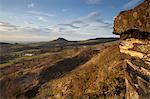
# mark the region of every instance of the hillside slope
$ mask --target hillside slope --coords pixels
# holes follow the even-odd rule
[[[122,57],[126,57],[119,53],[118,45],[116,44],[112,45],[104,46],[101,48],[100,47],[100,51],[89,60],[83,64],[79,65],[78,68],[77,68],[66,74],[63,77],[51,80],[52,81],[47,82],[40,87],[36,97],[40,98],[45,97],[66,98],[70,97],[71,98],[84,98],[86,99],[94,97],[92,98],[98,98],[102,97],[106,95],[117,95],[120,97],[124,97],[125,95],[124,75],[123,74],[123,62],[121,61]]]
[[[55,98],[62,97],[99,97],[107,95],[122,95],[119,97],[124,97],[125,92],[124,79],[122,72],[121,73],[123,64],[121,60],[124,55],[121,55],[118,48],[118,42],[114,43],[102,44],[91,47],[83,48],[76,50],[74,49],[56,53],[48,53],[39,57],[28,59],[21,60],[13,64],[8,65],[0,68],[1,72],[1,88],[0,93],[3,98],[27,98],[40,97],[38,98],[51,97]]]

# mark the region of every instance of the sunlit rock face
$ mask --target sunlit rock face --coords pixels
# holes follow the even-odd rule
[[[124,71],[126,87],[126,98],[129,99],[150,99],[150,0],[145,0],[143,3],[134,8],[130,10],[121,12],[115,19],[114,24],[114,34],[120,35],[120,37],[122,40],[119,45],[120,51],[123,54],[125,54],[129,56],[131,58],[123,60],[126,62],[126,66],[124,67]]]
[[[118,35],[127,34],[130,32],[135,33],[136,35],[132,35],[136,37],[138,35],[141,36],[138,34],[144,35],[142,36],[146,35],[144,36],[150,35],[150,0],[145,0],[143,3],[132,9],[127,11],[124,11],[120,12],[120,14],[115,18],[114,25],[114,29],[113,33]],[[136,33],[135,31],[136,29]]]
[[[150,59],[150,49],[149,51],[150,47],[150,41],[146,40],[137,39],[131,38],[129,39],[123,40],[120,44],[119,49],[120,47],[120,52],[123,53],[127,54],[133,57],[139,58],[145,60],[150,61],[149,57]]]

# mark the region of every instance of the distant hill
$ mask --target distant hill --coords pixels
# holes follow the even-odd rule
[[[50,42],[61,43],[65,42],[63,43],[68,42],[69,42],[69,41],[63,38],[59,38]]]
[[[27,44],[11,43],[0,42],[0,63],[3,63],[8,62],[8,61],[13,59],[16,58],[20,57],[26,53],[33,53],[37,55],[37,54],[41,54],[43,53],[52,51],[55,52],[61,51],[67,49],[77,48],[81,46],[90,46],[102,43],[110,42],[118,40],[118,38],[98,38],[86,40],[78,41],[70,41],[63,38],[58,38],[58,39],[46,42],[29,43]]]
[[[54,48],[69,47],[84,46],[94,45],[102,43],[110,42],[118,40],[118,38],[98,38],[86,40],[78,41],[70,41],[63,38],[58,38],[58,39],[46,42],[40,42],[34,43],[22,44],[14,43],[16,44],[12,43],[12,44],[10,43],[0,42],[0,53],[4,53],[13,52],[27,50],[35,49],[50,48]]]
[[[59,38],[57,39],[52,41],[46,42],[41,42],[29,44],[30,46],[34,47],[51,48],[58,47],[73,46],[82,46],[85,45],[83,46],[93,45],[97,44],[102,43],[110,42],[118,40],[120,38],[98,38],[86,40],[78,41],[70,41],[63,38]]]

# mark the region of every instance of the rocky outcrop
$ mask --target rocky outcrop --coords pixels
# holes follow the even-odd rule
[[[121,13],[115,18],[114,25],[114,29],[113,33],[119,35],[121,35],[121,39],[123,36],[123,38],[128,36],[130,37],[134,36],[132,37],[145,37],[143,36],[147,37],[149,35],[150,37],[150,0],[145,0],[144,2],[133,9],[126,11],[119,12]]]
[[[130,57],[131,58],[125,59],[124,58],[124,62],[126,62],[126,64],[124,68],[125,81],[126,87],[126,98],[129,99],[150,99],[150,0],[145,0],[144,2],[133,9],[126,11],[121,12],[115,19],[114,26],[114,34],[120,35],[121,39],[123,39],[120,43],[119,47],[121,53],[126,55]]]
[[[124,59],[124,61],[126,62],[125,71],[124,69],[125,73],[126,91],[127,91],[126,94],[127,99],[149,99],[150,97],[150,41],[146,40],[137,39],[133,38],[131,38],[129,39],[123,40],[120,44],[119,49],[120,47],[120,52],[130,56],[132,58],[128,59]]]

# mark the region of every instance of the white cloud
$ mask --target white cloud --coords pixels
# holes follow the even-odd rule
[[[43,22],[48,22],[48,21],[45,17],[41,16],[36,16],[38,19],[39,20]]]
[[[0,22],[0,31],[17,31],[17,29],[18,27],[5,22]]]
[[[89,4],[98,4],[103,0],[86,0],[86,3]]]
[[[24,26],[31,26],[29,27],[33,26],[33,23],[28,21],[24,21],[23,24],[24,22]]]
[[[125,9],[129,8],[135,5],[141,1],[143,0],[130,0],[130,1],[126,3],[123,7]]]
[[[97,12],[92,12],[88,14],[87,17],[89,19],[94,19],[100,17],[100,14]]]
[[[64,24],[59,24],[57,25],[68,27],[76,29],[81,27],[75,26],[74,24],[64,23],[66,24],[62,23]]]
[[[67,9],[62,9],[62,12],[67,12],[69,10]]]
[[[30,8],[33,8],[35,6],[34,3],[31,3],[27,5],[29,9]]]
[[[44,16],[50,17],[57,16],[54,14],[46,13],[37,11],[27,11],[27,13],[31,14]]]
[[[28,42],[33,41],[45,41],[53,39],[53,37],[56,37],[54,36],[50,36],[50,34],[51,30],[48,28],[36,28],[28,26],[29,27],[24,27],[12,25],[8,23],[4,22],[0,22],[0,40],[1,42],[5,42],[9,41],[9,42],[13,41],[11,42],[24,41]]]

